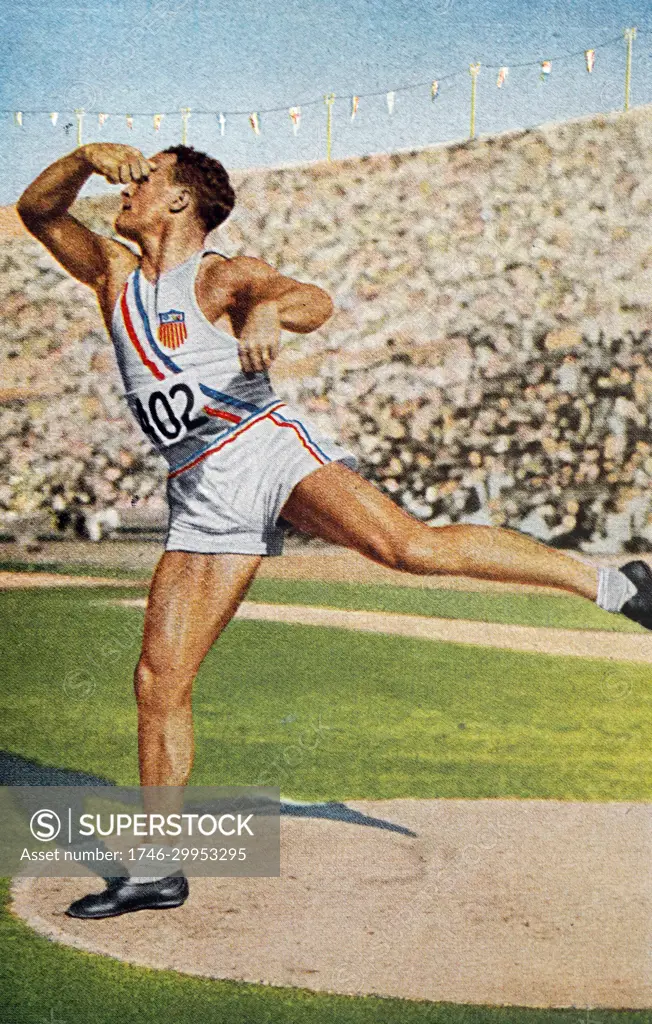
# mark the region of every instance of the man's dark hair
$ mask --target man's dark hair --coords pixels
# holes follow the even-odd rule
[[[235,194],[226,171],[221,163],[208,155],[189,146],[179,145],[167,148],[164,152],[175,154],[177,159],[174,168],[174,179],[176,183],[187,186],[192,192],[197,212],[204,224],[207,232],[216,227],[227,219],[235,204]]]

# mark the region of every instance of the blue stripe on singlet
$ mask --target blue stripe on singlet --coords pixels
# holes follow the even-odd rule
[[[172,372],[177,373],[182,372],[181,368],[158,346],[154,338],[146,311],[143,304],[140,286],[140,267],[134,274],[134,292],[136,304],[147,339],[153,351]],[[253,404],[215,390],[205,385],[200,383],[200,388],[206,396],[252,413],[258,412],[260,407]]]
[[[236,398],[232,396],[215,390],[203,384],[199,384],[201,391],[208,397],[212,398],[217,401],[221,401],[229,405],[251,412],[258,412],[260,407],[253,404]]]
[[[182,372],[181,368],[163,351],[159,347],[155,341],[143,303],[140,288],[140,268],[137,268],[134,275],[134,292],[136,304],[145,332],[148,341],[153,351],[166,366],[170,370],[174,373],[178,373]]]

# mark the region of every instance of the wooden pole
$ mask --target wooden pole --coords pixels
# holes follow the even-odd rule
[[[82,144],[83,140],[83,128],[84,110],[80,108],[74,111],[76,119],[77,125],[77,134],[76,132],[77,145],[79,148]]]
[[[191,111],[189,107],[181,108],[182,122],[182,145],[186,146],[188,137],[188,121]]]
[[[476,135],[476,111],[477,89],[477,78],[480,72],[480,62],[469,65],[472,82],[471,96],[470,131],[470,139],[474,139]]]
[[[636,27],[626,28],[624,34],[627,45],[626,74],[625,77],[625,91],[624,110],[628,111],[630,107],[631,85],[632,60],[633,42],[636,37],[637,31]]]
[[[326,144],[327,152],[326,157],[328,162],[331,162],[332,142],[332,109],[335,98],[335,93],[330,93],[325,95],[324,99],[327,109],[327,121]]]

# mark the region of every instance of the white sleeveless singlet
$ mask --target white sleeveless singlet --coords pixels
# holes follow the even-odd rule
[[[169,519],[166,549],[207,554],[233,553],[263,555],[281,554],[284,530],[278,519],[294,486],[317,469],[337,460],[355,469],[355,458],[274,394],[267,373],[242,373],[235,337],[211,324],[200,310],[195,294],[195,280],[202,257],[212,249],[195,253],[190,259],[161,275],[155,285],[147,281],[139,268],[131,273],[114,308],[111,333],[127,401],[148,438],[169,464],[167,487]]]
[[[185,462],[223,431],[239,424],[277,401],[266,373],[243,374],[238,355],[237,340],[227,332],[211,324],[200,309],[195,292],[195,281],[202,257],[210,253],[224,255],[214,248],[194,253],[189,259],[161,275],[155,285],[150,283],[138,267],[131,273],[118,299],[113,313],[111,334],[127,400],[133,413],[153,445],[166,459],[172,468]]]

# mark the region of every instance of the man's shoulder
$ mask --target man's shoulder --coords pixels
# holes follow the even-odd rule
[[[109,240],[112,244],[109,250],[110,257],[113,262],[134,268],[140,265],[142,258],[141,254],[135,245],[116,235],[112,235]]]
[[[140,266],[142,257],[139,251],[119,237],[114,235],[108,240],[112,243],[107,251],[107,269],[110,276],[119,275],[127,275]]]
[[[240,269],[247,269],[271,272],[276,272],[273,267],[261,258],[245,254],[239,254],[232,256],[228,256],[218,250],[207,250],[203,261],[209,266],[219,266]]]
[[[263,260],[249,255],[237,255],[229,258],[218,252],[208,252],[203,260],[203,273],[208,280],[214,279],[227,280],[240,284],[268,279],[278,273],[274,268]]]
[[[141,265],[141,255],[117,237],[113,237],[109,240],[115,243],[107,254],[105,271],[97,281],[94,288],[98,300],[105,320],[108,326],[111,322],[117,300],[130,276]]]

